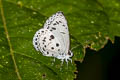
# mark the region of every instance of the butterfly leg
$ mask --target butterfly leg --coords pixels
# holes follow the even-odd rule
[[[61,63],[60,72],[62,70],[62,66],[64,61],[64,59],[61,59]]]
[[[55,57],[53,61],[55,62]]]
[[[64,59],[61,59],[61,67],[63,65]]]
[[[52,65],[54,65],[55,59],[55,57],[52,62]]]
[[[65,60],[67,64],[67,68],[68,66],[68,59],[66,58]]]
[[[72,59],[70,57],[69,59],[71,62],[72,64]]]

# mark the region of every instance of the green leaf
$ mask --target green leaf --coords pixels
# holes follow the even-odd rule
[[[73,73],[76,71],[76,66],[74,62],[75,60],[80,61],[82,62],[85,55],[85,48],[89,46],[91,48],[95,50],[98,50],[102,48],[106,43],[108,38],[112,40],[114,40],[114,36],[120,36],[120,6],[120,2],[117,0],[110,0],[112,1],[106,0],[18,0],[2,0],[2,4],[4,12],[4,15],[0,14],[0,74],[0,80],[15,80],[19,78],[20,76],[23,80],[25,79],[32,80],[30,79],[45,80],[72,80],[77,76]],[[61,65],[61,61],[57,59],[56,60],[53,65],[53,59],[55,58],[43,56],[41,53],[36,51],[33,46],[32,41],[33,37],[35,33],[38,29],[42,28],[44,23],[48,17],[57,12],[58,11],[63,11],[66,18],[68,22],[70,34],[71,42],[71,48],[74,54],[72,58],[73,61],[72,64],[69,62],[68,68],[66,63],[64,63],[62,67]],[[6,23],[6,28],[7,26],[8,33],[6,34],[5,26],[4,23]],[[12,49],[14,55],[10,54],[12,53],[11,50],[10,45],[11,43]],[[8,42],[9,42],[7,35],[9,35],[10,43],[10,44]],[[4,16],[6,21],[3,20],[3,16]],[[17,67],[16,69],[15,67],[15,63]],[[1,10],[0,9],[0,13],[3,11]],[[19,73],[20,75],[19,77],[18,75]],[[14,71],[17,70],[18,68],[18,71]]]

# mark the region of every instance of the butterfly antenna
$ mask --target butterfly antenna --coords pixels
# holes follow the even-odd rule
[[[77,45],[75,46],[71,49],[71,51],[79,46],[81,45]]]

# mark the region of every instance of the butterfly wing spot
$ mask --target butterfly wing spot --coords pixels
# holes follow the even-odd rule
[[[53,25],[57,25],[55,22]]]
[[[51,47],[52,51],[54,48],[55,47]]]
[[[44,47],[46,48],[46,44]]]
[[[41,41],[46,42],[44,39]]]
[[[44,47],[43,50],[44,51],[45,51]]]
[[[35,38],[35,41],[37,41],[37,38]]]
[[[44,37],[44,41],[46,38],[47,37]]]
[[[56,28],[52,27],[53,30],[56,30]]]
[[[37,45],[37,42],[35,42],[35,45]]]
[[[60,32],[60,33],[65,34],[64,32]]]
[[[44,33],[44,31],[40,31],[43,33]]]
[[[50,30],[51,32],[53,31],[51,30]]]
[[[65,27],[64,23],[62,26]]]
[[[54,39],[54,36],[52,35],[51,34],[50,39]]]
[[[47,53],[48,54],[49,54],[48,50]]]
[[[51,55],[54,56],[54,54]]]
[[[60,49],[57,50],[60,51]]]
[[[62,23],[60,20],[59,23]]]
[[[58,45],[60,44],[56,43],[56,47],[60,46]]]
[[[58,24],[60,23],[56,21],[57,25]]]

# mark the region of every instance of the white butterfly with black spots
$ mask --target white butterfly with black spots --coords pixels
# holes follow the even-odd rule
[[[71,56],[72,58],[73,54],[69,49],[70,46],[69,33],[67,22],[63,14],[64,13],[60,11],[54,14],[46,20],[46,21],[43,28],[39,29],[35,34],[33,38],[33,44],[35,48],[37,51],[41,51],[44,56],[54,57],[61,60],[63,64],[64,60],[68,63],[68,59],[69,60],[72,62]]]

